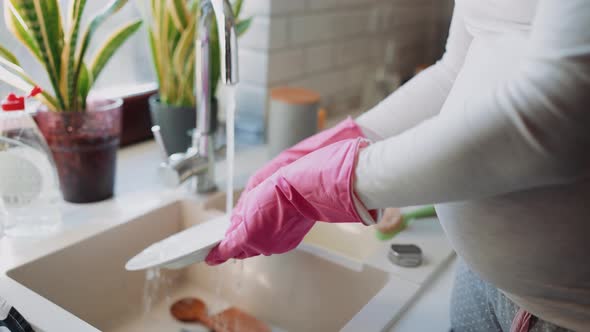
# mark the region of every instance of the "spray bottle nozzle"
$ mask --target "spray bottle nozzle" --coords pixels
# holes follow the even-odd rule
[[[33,97],[43,92],[43,91],[40,87],[36,86],[31,90],[31,91],[28,96],[29,97]]]
[[[21,111],[25,109],[25,98],[33,97],[37,95],[43,91],[39,86],[35,86],[27,96],[18,96],[14,93],[10,93],[5,100],[2,101],[1,105],[2,111]]]

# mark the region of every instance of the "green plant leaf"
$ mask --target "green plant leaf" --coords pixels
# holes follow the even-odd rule
[[[161,97],[165,103],[170,103],[170,100],[174,100],[176,92],[175,75],[172,65],[172,49],[174,46],[170,39],[170,28],[172,27],[170,14],[162,8],[158,36],[159,45],[158,46],[159,56],[162,66],[161,68],[164,79],[161,83],[160,90],[161,88]]]
[[[238,37],[243,35],[249,28],[251,25],[253,18],[251,17],[244,20],[238,21],[235,28],[236,29],[236,33]]]
[[[197,49],[193,48],[186,61],[184,70],[185,76],[185,80],[182,85],[183,87],[183,98],[182,105],[186,106],[190,106],[194,107],[196,104],[196,99],[194,86],[195,78],[195,67],[196,63],[195,58],[196,50]]]
[[[59,75],[61,47],[61,43],[63,39],[63,31],[61,28],[61,16],[57,0],[5,0],[11,2],[16,11],[24,21],[29,29],[31,35],[36,42],[42,62],[46,70],[60,106],[62,109],[65,105],[59,89]]]
[[[79,32],[80,25],[86,2],[86,0],[76,0],[70,2],[70,5],[68,13],[70,24],[70,29],[67,35],[61,57],[62,65],[60,75],[60,87],[62,94],[66,99],[66,109],[69,109],[74,103],[74,98],[76,98],[76,93],[73,92],[75,87],[74,72],[76,62],[75,55]]]
[[[18,66],[20,66],[18,60],[15,55],[11,53],[11,52],[0,45],[0,57],[1,57],[14,64]]]
[[[74,74],[74,80],[75,84],[73,91],[77,91],[78,87],[77,86],[82,68],[84,58],[91,40],[94,34],[98,28],[104,21],[117,12],[129,1],[127,0],[111,0],[97,15],[93,17],[90,23],[84,32],[79,50],[76,57],[76,62]],[[74,108],[77,108],[77,105],[73,105]]]
[[[55,62],[55,67],[56,73],[59,73],[61,68],[61,55],[63,47],[64,35],[60,5],[58,0],[34,0],[38,17],[40,18],[39,23],[45,25],[46,34],[44,34],[44,42],[47,37],[47,42],[51,57]]]
[[[184,29],[182,30],[177,29],[173,22],[172,16],[170,14],[170,17],[168,21],[168,25],[169,25],[167,30],[168,32],[168,40],[170,47],[170,55],[173,52],[180,39],[182,33],[183,33]]]
[[[237,19],[239,16],[241,12],[243,5],[243,0],[236,0],[233,5],[233,9],[234,17]],[[256,1],[258,0],[253,0]]]
[[[160,99],[162,103],[173,105],[191,106],[195,104],[194,91],[194,56],[196,27],[199,17],[199,0],[152,0],[148,2],[151,10],[152,22],[149,32],[150,46],[159,85]]]
[[[163,78],[161,66],[159,57],[159,53],[157,51],[157,45],[154,36],[154,34],[152,28],[148,29],[149,44],[151,53],[158,82],[161,82]]]
[[[195,58],[189,58],[191,51],[195,49],[196,19],[192,18],[187,27],[182,33],[180,38],[178,42],[173,50],[173,66],[177,76],[180,77],[186,77],[187,73],[185,72],[186,62],[189,61],[195,62]]]
[[[23,19],[32,35],[36,41],[44,61],[48,69],[50,75],[57,79],[60,60],[59,55],[60,55],[59,48],[60,44],[63,40],[63,31],[61,25],[61,16],[59,6],[57,0],[10,0],[16,10]]]
[[[11,0],[20,15],[25,21],[36,41],[44,61],[47,70],[51,80],[57,83],[59,75],[61,48],[61,44],[63,41],[63,32],[61,24],[61,17],[60,8],[57,0]]]
[[[29,32],[28,28],[10,1],[6,0],[4,3],[4,14],[6,25],[11,32],[31,53],[41,64],[42,60],[40,52],[35,40]]]
[[[21,66],[20,65],[9,60],[4,57],[0,57],[0,64],[16,73],[25,73]]]
[[[173,22],[177,30],[181,31],[186,28],[189,22],[190,18],[190,14],[185,2],[185,0],[166,0],[166,6],[167,10],[170,14]]]
[[[16,74],[10,71],[2,65],[0,65],[0,81],[2,81],[22,91],[30,91],[31,85],[23,79]]]
[[[149,30],[150,46],[157,74],[159,85],[160,95],[160,99],[162,102],[166,102],[167,96],[167,87],[169,79],[166,74],[166,70],[168,67],[168,63],[165,56],[167,41],[167,36],[162,34],[163,23],[166,12],[165,7],[161,0],[151,0],[151,9],[153,18],[152,21],[152,28]]]
[[[122,45],[126,40],[138,30],[142,23],[142,20],[137,20],[126,25],[120,28],[111,35],[99,50],[94,58],[91,62],[90,67],[92,77],[96,80],[99,76],[105,66],[113,55]]]
[[[83,63],[81,72],[78,85],[78,93],[75,98],[79,98],[79,103],[82,109],[86,109],[86,103],[87,97],[95,79],[96,78],[92,76],[92,72],[90,71],[85,63]]]
[[[161,2],[160,0],[151,0],[150,2],[150,6],[153,16],[155,25],[156,24],[160,23],[159,22]]]
[[[200,4],[200,0],[192,0],[194,1],[189,1],[189,5],[188,6],[191,17],[193,15],[197,15],[197,22],[198,20],[198,13]]]

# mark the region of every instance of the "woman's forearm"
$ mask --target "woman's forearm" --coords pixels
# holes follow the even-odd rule
[[[372,132],[382,139],[397,135],[408,129],[413,127],[425,120],[438,114],[463,64],[466,53],[472,40],[472,36],[466,30],[460,9],[455,9],[444,56],[434,65],[423,71],[372,109],[359,117],[356,121],[365,130],[370,138]]]
[[[392,206],[403,206],[475,199],[542,186],[565,183],[585,178],[590,170],[590,114],[588,110],[590,100],[590,8],[584,0],[561,1],[557,0],[541,0],[531,35],[531,43],[527,55],[512,79],[497,85],[494,89],[466,97],[465,103],[457,103],[456,107],[434,117],[403,133],[372,145],[361,152],[356,170],[356,193],[368,209]]]

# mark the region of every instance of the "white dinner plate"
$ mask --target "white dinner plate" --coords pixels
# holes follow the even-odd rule
[[[133,271],[142,270],[152,268],[156,268],[179,269],[192,264],[204,261],[211,249],[220,243],[230,225],[230,221],[228,215],[223,215],[202,223],[198,224],[151,245],[134,257],[129,260],[125,266],[126,270]]]

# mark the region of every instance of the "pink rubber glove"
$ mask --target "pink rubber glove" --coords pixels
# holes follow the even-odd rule
[[[314,151],[339,141],[352,138],[365,137],[362,131],[352,118],[349,117],[337,125],[305,139],[292,147],[285,150],[259,170],[249,179],[244,191],[246,192],[255,187],[282,167],[285,166]]]
[[[243,194],[242,203],[234,209],[231,219],[232,224],[223,241],[209,253],[206,262],[211,265],[220,264],[231,258],[245,258],[260,255],[268,255],[287,252],[298,246],[317,220],[329,222],[364,222],[359,213],[374,222],[374,218],[365,210],[357,211],[353,189],[354,170],[359,150],[369,143],[363,138],[355,138],[341,141],[315,151],[286,166],[281,168],[248,192]]]

